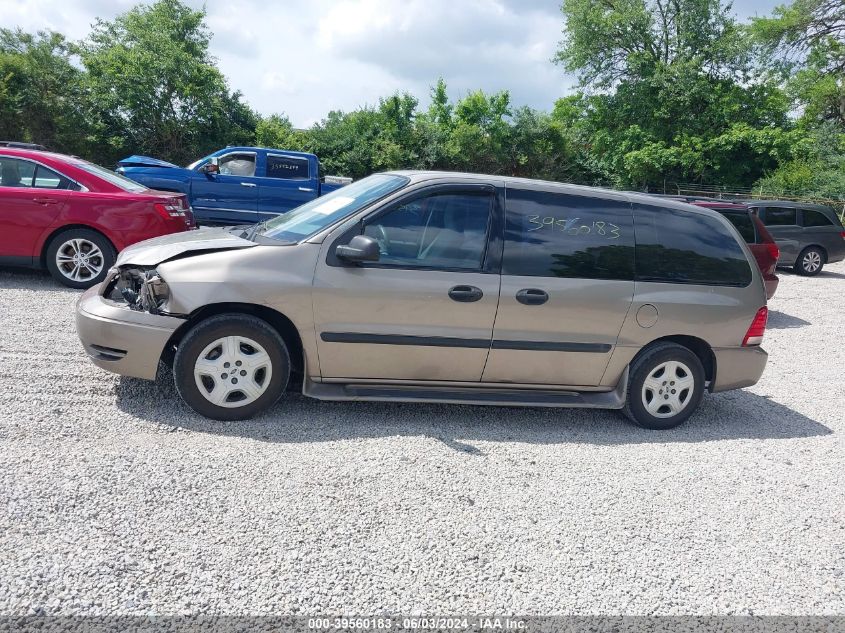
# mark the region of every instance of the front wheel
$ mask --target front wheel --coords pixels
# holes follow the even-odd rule
[[[803,276],[814,276],[821,272],[825,259],[824,252],[817,247],[808,247],[801,252],[797,260],[794,268],[797,273]]]
[[[674,428],[688,419],[699,405],[703,396],[705,379],[703,366],[698,357],[687,348],[673,343],[660,343],[643,352],[632,364],[630,368],[625,415],[637,425],[647,429],[660,430]]]
[[[238,314],[225,314],[212,317],[196,325],[178,345],[174,361],[174,379],[177,390],[185,402],[198,413],[213,419],[226,421],[247,419],[270,407],[281,397],[288,383],[290,372],[290,360],[286,345],[277,332],[264,321],[253,316]]]

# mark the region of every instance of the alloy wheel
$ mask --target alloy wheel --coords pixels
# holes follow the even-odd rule
[[[94,279],[103,271],[105,260],[103,253],[99,247],[91,241],[79,238],[72,238],[61,244],[56,252],[55,260],[58,271],[67,278],[75,282],[84,282]]]
[[[807,272],[812,273],[816,272],[822,266],[822,261],[821,254],[815,250],[811,250],[804,254],[802,261],[802,266]]]

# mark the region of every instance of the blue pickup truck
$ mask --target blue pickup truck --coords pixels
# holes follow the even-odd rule
[[[132,156],[118,162],[118,172],[150,188],[183,193],[188,196],[198,223],[234,225],[259,222],[285,212],[351,182],[349,178],[322,176],[318,159],[314,154],[255,147],[227,147],[198,160],[184,168],[161,160],[144,156]]]

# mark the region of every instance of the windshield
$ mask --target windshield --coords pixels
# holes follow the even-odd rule
[[[297,242],[309,237],[339,220],[354,213],[375,201],[382,198],[404,186],[409,180],[405,177],[392,175],[376,174],[346,186],[314,200],[267,222],[260,235],[278,240]]]
[[[79,161],[74,164],[80,168],[114,185],[127,192],[139,193],[147,190],[147,187],[114,172],[89,162]]]

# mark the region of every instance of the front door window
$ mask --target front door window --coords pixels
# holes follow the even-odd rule
[[[491,194],[450,193],[431,195],[408,202],[366,223],[364,227],[364,234],[378,241],[380,248],[380,265],[414,268],[462,270],[480,270],[483,263],[492,198]]]
[[[35,169],[35,164],[30,162],[7,157],[0,157],[0,186],[5,187],[32,187]]]
[[[229,175],[243,177],[253,177],[255,174],[255,168],[256,158],[255,154],[245,153],[236,153],[223,156],[219,160],[220,175]]]

